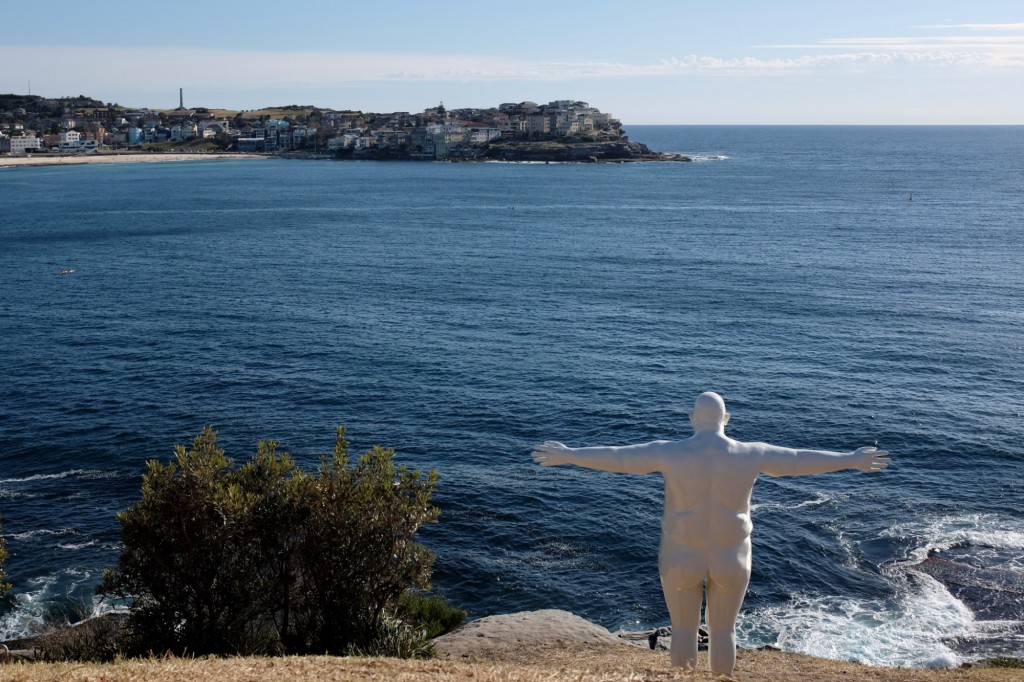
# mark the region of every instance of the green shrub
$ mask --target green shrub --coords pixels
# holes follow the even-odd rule
[[[242,566],[253,559],[250,545],[251,517],[244,508],[250,497],[239,488],[238,474],[217,444],[215,433],[208,428],[194,440],[190,449],[178,445],[174,461],[165,465],[155,461],[149,462],[143,480],[141,500],[118,517],[122,527],[123,550],[117,571],[107,571],[100,591],[134,601],[128,625],[129,646],[143,652],[207,653],[224,652],[254,653],[253,644],[262,639],[252,630],[261,628],[261,617],[266,611],[265,578],[262,567]]]
[[[433,639],[456,629],[465,620],[467,613],[463,610],[455,607],[438,595],[428,594],[412,591],[407,591],[400,598],[397,612],[399,616],[409,622],[415,623],[424,630],[426,639]]]
[[[261,441],[252,460],[238,468],[217,445],[216,434],[207,427],[188,448],[179,446],[171,463],[148,462],[140,501],[119,515],[124,547],[117,569],[106,572],[100,592],[132,603],[126,629],[128,650],[133,653],[217,654],[344,653],[353,649],[375,654],[385,632],[399,632],[392,623],[400,598],[409,588],[427,589],[434,555],[412,539],[419,526],[436,521],[439,511],[429,503],[438,476],[433,471],[426,475],[394,464],[392,450],[376,446],[350,464],[344,431],[340,428],[332,454],[324,457],[316,474],[304,473],[271,441]],[[414,651],[403,644],[397,650]]]
[[[36,638],[34,644],[37,658],[44,661],[55,662],[69,661],[86,662],[111,662],[122,654],[122,618],[114,615],[90,619],[77,625],[56,628]]]
[[[988,667],[999,668],[1024,669],[1024,659],[1009,657],[997,657],[987,661]]]
[[[421,659],[434,657],[435,652],[433,643],[428,640],[425,629],[391,614],[384,614],[379,621],[372,638],[367,644],[360,646],[354,644],[349,646],[347,653],[351,655],[366,655]]]
[[[0,537],[0,597],[4,597],[9,591],[11,587],[10,583],[5,582],[4,563],[6,561],[8,554],[6,548],[6,541],[1,534]],[[2,531],[2,525],[0,525],[0,531]]]
[[[289,649],[318,652],[340,652],[352,645],[362,648],[370,645],[382,617],[408,588],[428,588],[434,555],[412,539],[419,526],[436,520],[439,512],[428,503],[438,477],[432,471],[424,479],[419,472],[394,466],[393,451],[376,446],[361,456],[354,466],[348,466],[347,444],[341,431],[332,457],[324,458],[309,498],[318,502],[311,506],[304,539],[298,548],[299,580],[301,587],[292,601],[297,641],[289,642]]]

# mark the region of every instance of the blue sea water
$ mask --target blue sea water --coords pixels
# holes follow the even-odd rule
[[[872,443],[893,452],[894,464],[878,476],[853,472],[759,481],[754,490],[754,568],[739,628],[740,642],[891,666],[949,665],[994,655],[1024,655],[1024,149],[1024,127],[633,127],[626,131],[655,149],[688,153],[696,162],[582,165],[398,163],[262,160],[0,169],[0,507],[16,599],[0,616],[0,640],[29,632],[70,602],[93,605],[92,589],[120,552],[116,513],[136,500],[145,460],[171,458],[172,449],[212,423],[233,458],[245,459],[260,438],[274,438],[308,467],[332,446],[335,427],[345,425],[356,449],[379,443],[394,447],[401,462],[440,472],[441,521],[421,534],[437,555],[434,586],[475,616],[537,608],[565,608],[615,630],[668,624],[656,569],[661,479],[533,466],[529,445],[551,438],[579,446],[687,437],[691,400],[705,389],[722,393],[732,414],[730,436],[793,446],[845,450]],[[930,554],[1005,580],[944,585],[912,567]]]

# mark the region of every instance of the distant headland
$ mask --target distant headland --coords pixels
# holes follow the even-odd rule
[[[383,160],[573,162],[690,161],[686,156],[653,151],[643,144],[629,140],[618,120],[583,101],[560,100],[542,104],[528,101],[501,104],[496,107],[447,109],[442,104],[419,113],[399,112],[377,113],[294,105],[242,111],[184,107],[183,97],[178,108],[165,110],[126,107],[81,96],[51,99],[30,95],[0,94],[0,154],[15,156],[34,155],[98,155],[114,153],[161,153],[232,152],[300,158]]]

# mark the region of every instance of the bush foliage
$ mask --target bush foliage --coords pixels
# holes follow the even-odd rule
[[[1011,657],[997,657],[989,660],[987,663],[989,667],[998,668],[1024,669],[1024,659]]]
[[[4,597],[10,589],[11,585],[5,581],[6,576],[4,572],[4,564],[8,555],[6,548],[6,541],[1,534],[0,537],[0,597]],[[0,525],[0,532],[2,532],[2,525]]]
[[[376,446],[351,462],[343,429],[339,429],[333,453],[323,457],[316,473],[303,472],[273,441],[261,441],[252,460],[237,467],[218,446],[215,432],[208,427],[187,447],[178,445],[171,463],[148,462],[140,501],[120,515],[124,548],[116,569],[107,571],[99,591],[132,603],[125,629],[128,654],[172,652],[176,654],[365,653],[417,655],[429,628],[399,613],[405,593],[428,588],[434,555],[412,538],[419,527],[437,520],[440,511],[429,503],[438,477],[395,465],[392,450]]]
[[[104,663],[114,661],[121,653],[122,618],[116,614],[108,615],[90,619],[73,626],[57,627],[36,638],[33,643],[38,661],[61,662],[67,661]]]
[[[465,611],[453,606],[441,597],[431,594],[424,594],[413,591],[407,591],[401,596],[397,612],[399,616],[410,622],[416,623],[424,630],[424,634],[427,639],[432,639],[452,631],[462,623],[467,615]]]

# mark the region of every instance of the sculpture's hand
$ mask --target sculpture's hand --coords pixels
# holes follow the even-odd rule
[[[539,445],[535,445],[531,454],[534,461],[542,466],[556,466],[564,464],[568,462],[568,451],[571,449],[561,443],[554,441],[548,441]]]
[[[874,447],[860,447],[853,453],[856,459],[855,469],[856,468],[866,472],[876,472],[880,471],[889,465],[891,461],[888,451],[878,450]]]

